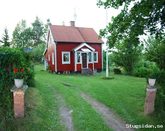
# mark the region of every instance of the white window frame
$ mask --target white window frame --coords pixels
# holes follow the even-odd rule
[[[82,62],[81,52],[77,51],[79,52],[76,52],[76,64],[81,64]],[[77,61],[78,57],[78,53],[80,53],[80,62]]]
[[[92,60],[93,57],[92,56],[93,52],[88,52],[88,63],[93,63],[93,58]],[[89,61],[89,53],[91,53],[91,61]]]
[[[64,51],[62,53],[62,64],[70,64],[70,52]],[[66,62],[66,60],[65,62],[63,58],[64,54],[68,54],[69,56],[69,61]]]
[[[52,51],[52,65],[54,65],[54,53]]]
[[[94,63],[98,63],[98,52],[94,52],[93,57],[93,59]],[[95,53],[96,55],[96,62],[94,59]]]

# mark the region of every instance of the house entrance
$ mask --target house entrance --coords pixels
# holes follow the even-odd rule
[[[87,53],[82,53],[82,68],[87,68]]]

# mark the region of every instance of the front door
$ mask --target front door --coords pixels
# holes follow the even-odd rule
[[[87,68],[87,53],[82,53],[82,68]]]

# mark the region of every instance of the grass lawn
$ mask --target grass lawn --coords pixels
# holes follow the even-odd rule
[[[110,108],[115,112],[124,120],[129,124],[161,124],[160,120],[152,116],[144,116],[143,114],[146,84],[146,80],[142,78],[130,77],[131,76],[114,75],[115,79],[108,80],[102,79],[103,73],[96,74],[95,76],[69,75],[60,75],[52,74],[42,70],[44,68],[41,66],[35,66],[36,74],[35,78],[36,82],[36,87],[32,88],[29,87],[26,93],[26,117],[22,119],[14,120],[13,130],[28,131],[48,131],[46,130],[55,131],[59,131],[66,130],[66,127],[62,124],[61,119],[59,113],[59,107],[61,103],[57,96],[59,95],[63,98],[63,102],[72,112],[72,117],[74,129],[78,131],[105,131],[110,130],[103,120],[101,116],[79,95],[83,92],[91,96],[97,100],[104,104]]]

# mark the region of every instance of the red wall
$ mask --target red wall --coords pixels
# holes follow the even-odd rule
[[[73,49],[80,45],[82,43],[58,43],[57,46],[57,61],[58,59],[57,66],[57,70],[62,72],[63,71],[74,71],[74,54]],[[102,68],[102,53],[101,44],[88,44],[92,47],[96,49],[94,50],[98,52],[98,63],[95,63],[94,65],[94,69],[101,70]],[[70,55],[71,59],[70,60],[70,64],[62,64],[62,51],[67,51],[71,52]],[[77,71],[81,71],[81,64],[77,64]],[[87,66],[93,70],[93,66],[92,65],[94,64],[90,64]]]
[[[45,57],[46,55],[46,59],[48,63],[49,67],[49,68],[53,73],[55,70],[55,66],[56,65],[52,64],[52,53],[56,54],[54,52],[54,46],[56,45],[52,44],[49,44],[48,47],[47,51]],[[50,55],[50,62],[48,59],[48,55]],[[54,58],[55,58],[55,57],[54,56]]]
[[[57,61],[58,59],[57,66],[57,70],[60,71],[74,71],[74,54],[73,49],[77,47],[79,44],[80,43],[58,43],[57,46]],[[70,64],[62,64],[62,51],[69,51],[70,52],[70,56],[71,60],[70,58]]]
[[[57,70],[58,72],[69,71],[74,71],[75,68],[74,67],[75,63],[74,65],[74,54],[73,49],[80,45],[82,43],[58,43],[56,44],[57,58]],[[101,70],[102,68],[102,50],[101,46],[103,45],[99,44],[92,44],[86,43],[88,44],[95,49],[98,53],[98,63],[94,63],[94,69]],[[48,49],[45,55],[46,58],[51,71],[54,72],[55,70],[55,65],[52,65],[52,52],[54,52],[54,46],[56,45],[52,44],[49,44],[48,47]],[[70,63],[71,64],[62,64],[62,51],[69,51],[70,53],[70,58],[71,56]],[[77,64],[77,71],[81,71],[81,64]],[[87,66],[93,70],[93,64],[91,63]],[[50,61],[48,61],[48,54],[50,54]]]
[[[98,54],[98,63],[94,63],[94,69],[101,70],[102,70],[102,45],[100,44],[88,44],[95,49],[96,52],[97,50]]]

